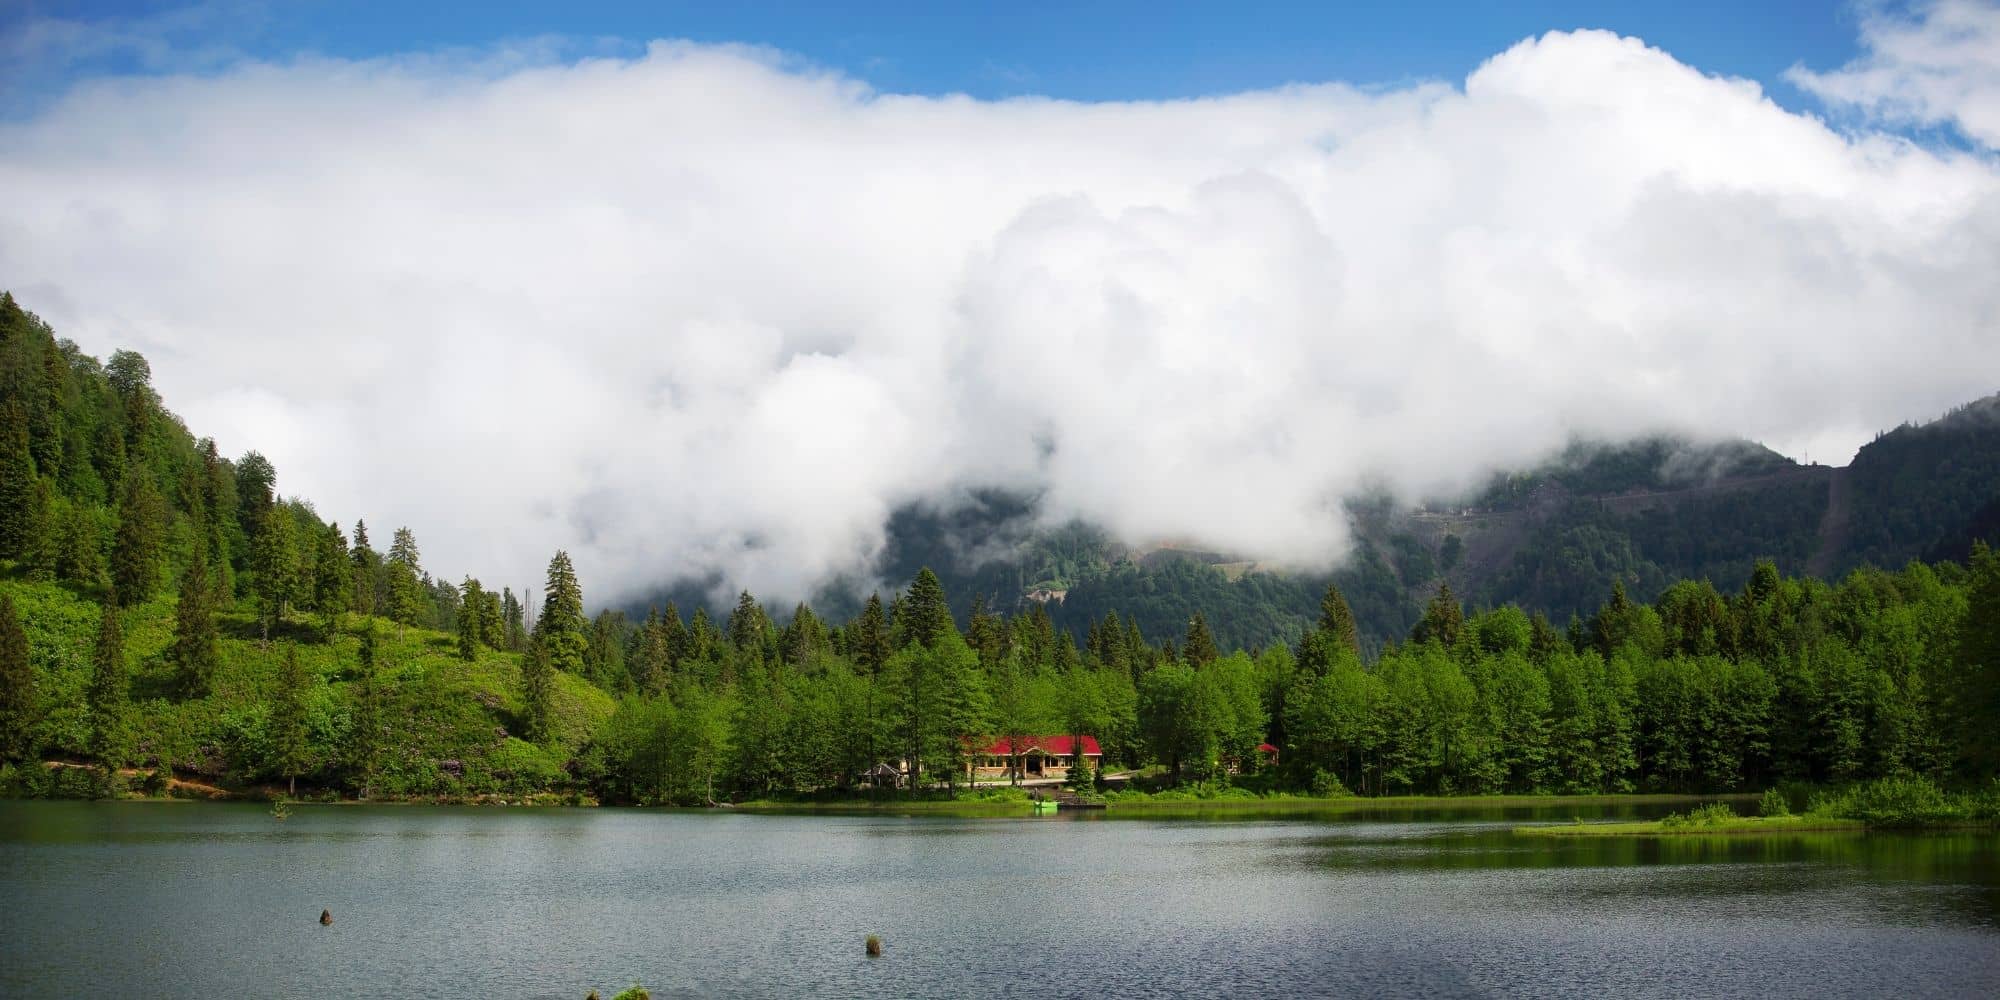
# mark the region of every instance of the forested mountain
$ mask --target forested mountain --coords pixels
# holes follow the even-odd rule
[[[900,584],[884,593],[769,610],[748,592],[716,612],[694,603],[588,615],[585,584],[562,551],[551,557],[538,611],[512,592],[434,577],[406,526],[379,552],[357,518],[351,538],[304,499],[278,493],[279,471],[255,452],[230,461],[166,410],[139,355],[122,351],[100,364],[0,294],[0,794],[103,794],[125,765],[195,779],[390,796],[562,795],[635,802],[697,802],[843,789],[875,762],[903,759],[931,778],[959,776],[968,749],[996,737],[1094,733],[1112,766],[1164,768],[1166,780],[1222,780],[1275,744],[1283,764],[1261,782],[1331,793],[1741,789],[1780,780],[1841,781],[1877,776],[1990,777],[2000,751],[2000,557],[1971,539],[1992,530],[1994,401],[1882,436],[1847,471],[1795,466],[1752,447],[1649,441],[1496,481],[1483,506],[1401,511],[1381,500],[1351,505],[1358,555],[1330,579],[1281,574],[1189,549],[1125,552],[1086,525],[1027,532],[1029,502],[1004,496],[899,515],[888,557]],[[1893,572],[1863,567],[1831,583],[1785,570],[1853,564],[1871,552],[1896,561]],[[1902,566],[1905,555],[1963,541],[1969,561]]]
[[[2000,395],[1967,405],[1931,423],[1898,427],[1864,446],[1849,467],[1804,466],[1745,440],[1707,444],[1661,436],[1620,445],[1581,441],[1532,471],[1498,475],[1472,497],[1435,500],[1409,511],[1382,499],[1350,504],[1346,513],[1357,539],[1353,556],[1333,574],[1278,574],[1229,555],[1188,549],[1129,551],[1085,525],[1038,533],[1018,527],[1032,510],[1026,501],[988,502],[944,516],[910,512],[897,520],[883,577],[900,580],[918,565],[933,565],[968,607],[973,594],[1000,608],[1052,595],[1050,616],[1080,638],[1092,620],[1115,608],[1152,636],[1177,634],[1195,608],[1208,609],[1221,641],[1250,647],[1295,636],[1312,622],[1324,586],[1337,584],[1355,608],[1365,649],[1405,635],[1432,591],[1443,581],[1481,608],[1512,603],[1560,622],[1591,613],[1613,579],[1635,594],[1655,595],[1677,579],[1709,580],[1722,589],[1740,587],[1761,559],[1785,572],[1832,580],[1861,564],[1895,568],[1913,559],[1965,557],[1973,537],[1992,539],[2000,493]],[[960,536],[990,541],[975,564]],[[993,538],[1012,539],[996,557]]]

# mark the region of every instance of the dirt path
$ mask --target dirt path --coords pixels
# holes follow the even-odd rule
[[[1849,468],[1843,467],[1834,470],[1829,485],[1828,503],[1819,528],[1819,546],[1807,563],[1807,574],[1824,580],[1831,571],[1836,560],[1846,547],[1851,531],[1852,502]]]

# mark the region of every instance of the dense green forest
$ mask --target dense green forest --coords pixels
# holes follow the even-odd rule
[[[1147,770],[1167,782],[1223,781],[1334,794],[1726,790],[1904,775],[1959,781],[1993,775],[2000,746],[2000,556],[1974,543],[1967,561],[1855,570],[1834,584],[1791,574],[1665,515],[1580,512],[1568,518],[1651,517],[1652,545],[1689,547],[1720,567],[1746,560],[1739,586],[1645,576],[1638,600],[1622,564],[1582,560],[1599,581],[1588,612],[1561,620],[1499,600],[1468,612],[1444,579],[1414,608],[1407,581],[1372,542],[1331,581],[1249,571],[1236,580],[1195,559],[1101,560],[1102,541],[1081,526],[1026,542],[1051,572],[1002,581],[1007,565],[981,570],[1008,586],[1068,584],[1062,603],[1002,602],[919,567],[905,590],[846,603],[769,610],[746,592],[722,615],[697,605],[587,615],[583,585],[565,553],[552,557],[539,599],[432,576],[408,527],[379,552],[360,519],[348,531],[277,488],[277,469],[256,453],[225,459],[162,406],[143,357],[122,351],[101,365],[0,295],[0,780],[15,794],[104,794],[127,768],[132,780],[282,785],[306,793],[405,797],[549,794],[606,801],[698,803],[840,790],[878,761],[911,760],[927,780],[958,781],[968,748],[995,737],[1088,732],[1101,740],[1107,768]],[[1709,516],[1748,524],[1760,516],[1727,500]],[[1278,764],[1259,773],[1263,742],[1279,747]],[[1435,577],[1454,568],[1427,548]],[[948,539],[951,524],[914,526]]]

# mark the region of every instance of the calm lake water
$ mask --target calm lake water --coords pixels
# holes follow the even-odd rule
[[[1797,836],[1752,840],[1530,840],[1507,832],[1522,819],[1568,820],[1575,808],[1272,820],[977,819],[746,815],[655,811],[299,806],[281,823],[257,806],[0,802],[0,996],[371,997],[542,997],[576,999],[641,981],[658,997],[1175,996],[2000,996],[2000,836]],[[885,957],[863,957],[865,934],[882,935]]]

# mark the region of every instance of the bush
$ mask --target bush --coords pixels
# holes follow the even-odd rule
[[[1324,770],[1316,770],[1310,784],[1310,789],[1313,796],[1319,798],[1347,798],[1352,796],[1352,792],[1333,774]]]
[[[1972,818],[1976,811],[1977,797],[1963,797],[1956,802],[1933,782],[1925,777],[1878,779],[1815,796],[1809,811],[1811,815],[1860,820],[1874,827],[1914,826]]]
[[[1791,815],[1790,803],[1786,795],[1776,787],[1766,791],[1760,800],[1759,807],[1759,815],[1765,817],[1783,817]]]
[[[1723,825],[1737,819],[1736,815],[1731,807],[1724,802],[1706,804],[1692,809],[1686,814],[1672,814],[1661,820],[1661,826],[1666,829],[1697,828]]]
[[[650,993],[640,985],[635,984],[616,995],[612,1000],[650,1000]]]

